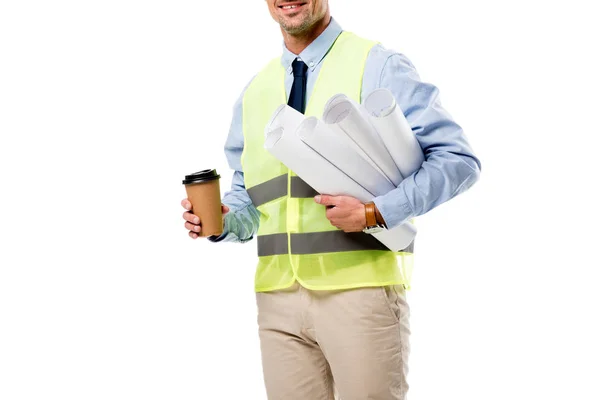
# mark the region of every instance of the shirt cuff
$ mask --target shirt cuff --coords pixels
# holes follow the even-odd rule
[[[399,187],[381,196],[376,197],[372,200],[375,204],[385,222],[388,229],[392,229],[407,221],[414,216],[413,210],[403,189],[404,188]]]
[[[212,242],[218,242],[222,241],[228,236],[229,232],[224,231],[221,235],[218,236],[214,235],[208,236],[207,239],[208,240]]]
[[[222,234],[218,236],[217,235],[213,235],[206,237],[209,241],[214,243],[221,242],[245,242],[240,240],[238,236],[235,232],[236,223],[233,208],[232,206],[229,206],[230,210],[225,216],[224,227]]]

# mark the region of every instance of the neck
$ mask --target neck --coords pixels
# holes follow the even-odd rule
[[[281,30],[286,48],[294,54],[298,55],[316,39],[327,27],[330,21],[330,13],[328,12],[324,17],[305,32],[299,34],[293,35]]]

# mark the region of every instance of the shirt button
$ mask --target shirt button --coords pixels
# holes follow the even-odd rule
[[[310,62],[309,65],[311,68],[314,67],[314,62]]]
[[[291,73],[293,70],[291,66],[288,68],[288,73]]]

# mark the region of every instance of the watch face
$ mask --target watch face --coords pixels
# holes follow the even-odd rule
[[[380,232],[384,230],[385,229],[379,226],[374,226],[372,227],[368,227],[363,230],[364,233],[372,234]]]

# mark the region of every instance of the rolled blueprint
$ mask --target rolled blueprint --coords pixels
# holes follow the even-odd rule
[[[379,170],[375,168],[360,155],[356,153],[354,149],[350,144],[352,141],[347,137],[341,137],[330,129],[331,125],[327,125],[315,117],[309,117],[298,127],[297,134],[303,142],[349,177],[359,185],[375,196],[383,195],[396,188]]]
[[[345,141],[352,148],[355,153],[359,155],[365,160],[389,182],[393,185],[393,184],[386,175],[381,169],[366,153],[360,146],[349,137],[343,129],[336,124],[326,124],[330,131],[334,133],[338,137]]]
[[[299,137],[293,132],[289,132],[280,127],[268,133],[265,142],[265,148],[275,157],[295,173],[303,180],[318,192],[324,194],[329,194],[334,196],[341,195],[368,197],[373,197],[373,195],[354,181],[347,175],[321,156],[307,145],[301,141]],[[321,178],[317,179],[315,178],[321,174]],[[313,185],[312,183],[317,183],[318,187]],[[310,177],[309,181],[304,177]]]
[[[405,178],[418,170],[424,161],[424,157],[423,152],[411,128],[402,111],[397,105],[393,95],[388,89],[377,89],[367,96],[362,106],[368,111],[370,121],[376,130],[401,173]]]
[[[268,132],[265,142],[265,148],[273,155],[319,193],[331,195],[345,195],[354,197],[363,202],[371,201],[374,195],[358,184],[351,178],[304,143],[296,133],[288,131],[281,126]],[[392,251],[399,251],[405,249],[413,240],[416,234],[416,228],[407,222],[395,228],[382,231],[372,235]]]
[[[324,113],[335,105],[341,101],[347,100],[349,98],[344,94],[342,92],[331,97],[327,102],[324,107]]]
[[[265,128],[265,139],[269,132],[281,127],[290,132],[295,132],[299,125],[304,121],[305,117],[304,115],[293,108],[288,106],[285,104],[281,104],[275,111],[272,116],[270,120],[267,124]]]
[[[403,177],[384,144],[360,106],[350,99],[340,99],[338,94],[333,100],[328,103],[328,107],[324,110],[323,121],[328,124],[337,124],[366,154],[384,173],[391,182],[396,186],[402,181]]]

